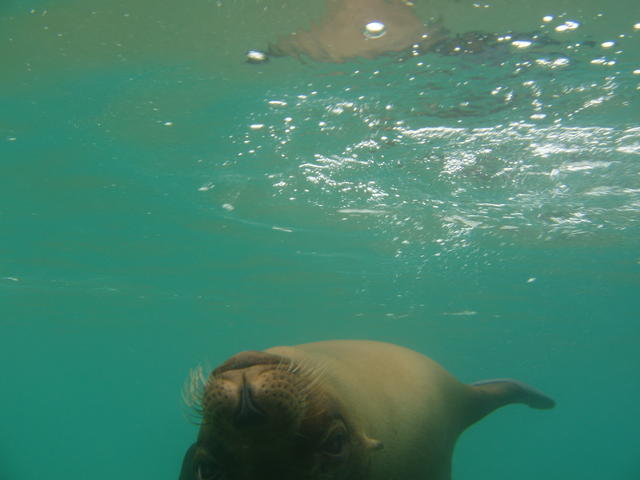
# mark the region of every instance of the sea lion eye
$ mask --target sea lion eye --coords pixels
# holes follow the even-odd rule
[[[324,443],[322,447],[324,452],[330,455],[338,455],[342,454],[345,446],[346,440],[346,434],[343,430],[338,430],[329,437]]]
[[[223,476],[219,469],[217,465],[211,462],[201,462],[196,467],[196,480],[222,480]]]

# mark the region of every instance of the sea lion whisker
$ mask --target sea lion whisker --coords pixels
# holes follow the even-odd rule
[[[198,365],[190,370],[182,391],[182,397],[187,406],[192,407],[200,402],[204,388],[206,383],[202,373],[202,366]]]
[[[201,365],[198,365],[191,369],[187,378],[184,383],[181,396],[185,406],[187,407],[186,415],[190,423],[200,424],[204,413],[202,405],[206,387],[206,380],[203,374],[203,369]]]
[[[326,363],[320,363],[317,367],[309,368],[307,372],[305,372],[305,377],[311,378],[311,381],[304,386],[303,391],[304,394],[307,395],[311,394],[319,383],[324,377],[327,370],[327,366]]]
[[[294,367],[294,362],[288,359],[282,358],[278,366],[278,368],[282,369],[287,373],[292,373],[292,371]]]
[[[292,374],[299,374],[303,371],[304,367],[302,363],[303,362],[291,360],[289,363],[289,367],[288,372]]]
[[[201,424],[204,417],[204,406],[207,396],[207,392],[212,381],[214,381],[213,374],[206,378],[204,372],[206,368],[199,364],[190,370],[182,390],[182,399],[185,405],[188,409],[187,416],[191,423]],[[206,370],[212,370],[207,367]]]
[[[310,377],[315,374],[316,370],[318,370],[319,366],[312,365],[307,361],[297,361],[297,367],[295,371],[300,377]]]

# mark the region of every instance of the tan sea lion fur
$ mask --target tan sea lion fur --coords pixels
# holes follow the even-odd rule
[[[457,437],[469,426],[497,408],[512,403],[522,403],[538,409],[552,408],[555,402],[537,390],[518,381],[506,379],[491,380],[469,385],[459,382],[439,365],[422,354],[392,344],[368,341],[327,341],[288,347],[274,347],[261,352],[251,351],[239,353],[214,370],[207,379],[196,373],[185,393],[200,409],[202,420],[198,438],[185,455],[180,480],[445,480],[451,479],[451,456]]]

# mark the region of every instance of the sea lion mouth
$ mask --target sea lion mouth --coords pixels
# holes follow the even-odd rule
[[[243,369],[258,365],[272,365],[276,366],[281,365],[285,365],[289,363],[289,361],[283,357],[268,353],[257,351],[245,351],[237,354],[230,358],[212,372],[216,376],[228,371]]]

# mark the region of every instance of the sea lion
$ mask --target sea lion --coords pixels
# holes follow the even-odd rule
[[[205,378],[199,370],[194,373],[185,391],[187,399],[198,408],[202,421],[197,440],[186,452],[179,480],[447,480],[451,478],[451,458],[455,442],[463,430],[497,408],[512,403],[522,403],[537,409],[550,409],[555,402],[539,391],[518,381],[507,379],[490,380],[469,385],[459,382],[439,365],[422,354],[396,345],[370,341],[328,341],[256,351],[242,352],[230,358]]]
[[[440,28],[436,25],[427,28],[415,14],[412,3],[407,0],[326,0],[326,15],[308,30],[300,30],[280,39],[275,43],[268,46],[267,53],[271,56],[295,56],[299,58],[305,56],[317,61],[330,62],[343,62],[357,57],[372,58],[388,52],[400,52],[414,45],[423,50],[442,39]]]

